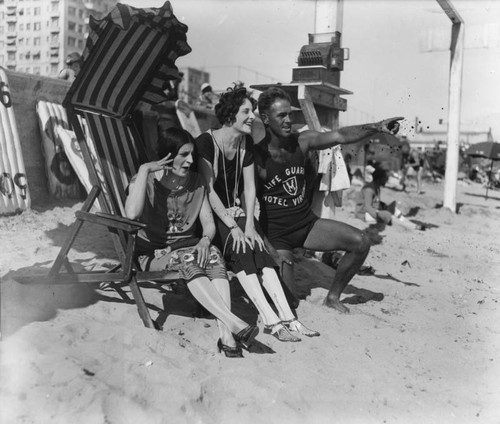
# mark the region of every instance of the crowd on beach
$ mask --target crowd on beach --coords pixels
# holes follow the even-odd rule
[[[177,270],[195,299],[217,319],[219,330],[218,350],[228,357],[242,357],[259,331],[258,326],[248,324],[232,312],[228,272],[233,273],[256,308],[264,325],[263,332],[283,342],[300,342],[302,337],[315,337],[321,335],[299,320],[296,311],[299,303],[294,276],[293,249],[300,248],[320,252],[343,252],[336,264],[336,270],[323,305],[345,315],[350,311],[339,298],[353,277],[362,267],[372,243],[368,233],[337,220],[320,218],[312,211],[307,194],[309,189],[306,163],[309,152],[357,142],[378,132],[397,134],[401,117],[388,118],[379,122],[350,126],[327,132],[308,130],[297,133],[292,131],[292,113],[291,100],[286,92],[277,87],[267,89],[256,100],[241,82],[220,95],[213,109],[220,125],[205,132],[195,139],[185,130],[173,127],[161,132],[157,144],[157,160],[142,164],[130,183],[125,208],[127,218],[140,220],[147,226],[139,231],[136,252],[140,267],[146,271]],[[359,205],[373,219],[388,222],[401,220],[395,210],[388,216],[374,200],[382,183],[377,177],[371,185],[373,194],[368,203]],[[265,128],[265,137],[261,140],[252,140],[252,128],[258,112]]]

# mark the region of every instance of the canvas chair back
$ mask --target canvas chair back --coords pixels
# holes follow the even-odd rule
[[[100,187],[99,204],[103,212],[124,216],[124,205],[128,183],[141,164],[152,159],[146,156],[146,148],[131,118],[134,109],[139,102],[155,103],[164,99],[162,88],[163,83],[176,75],[177,69],[173,62],[177,56],[169,57],[171,40],[168,34],[145,24],[140,18],[127,22],[127,30],[123,30],[118,24],[110,22],[100,31],[93,32],[95,38],[88,40],[91,47],[79,75],[68,92],[64,103],[78,139],[86,145],[81,148],[87,165],[93,171],[89,173],[93,184]],[[82,119],[77,117],[84,118],[85,127],[81,126]],[[91,153],[96,152],[97,158]]]
[[[101,189],[100,202],[102,212],[121,216],[125,216],[124,206],[126,198],[126,190],[131,179],[137,172],[140,165],[148,161],[143,143],[140,137],[132,123],[106,116],[89,113],[83,113],[88,133],[86,139],[87,144],[92,143],[91,151],[95,151],[97,157],[91,157],[91,163],[87,163],[87,167],[93,167],[98,180],[98,184]]]

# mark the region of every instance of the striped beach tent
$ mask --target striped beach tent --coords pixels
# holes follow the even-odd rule
[[[136,234],[143,224],[125,218],[124,207],[127,186],[141,164],[154,159],[150,157],[133,119],[134,112],[142,103],[155,104],[166,100],[164,90],[169,80],[177,78],[178,72],[175,62],[178,57],[188,54],[191,50],[186,40],[187,26],[176,20],[169,1],[160,8],[138,9],[120,3],[102,20],[89,19],[91,29],[83,55],[83,64],[63,103],[78,140],[91,181],[92,188],[81,210],[76,212],[76,219],[66,240],[46,279],[31,278],[31,281],[66,284],[110,282],[114,284],[128,285],[136,303],[140,317],[148,328],[154,326],[138,282],[177,279],[176,273],[167,275],[163,272],[142,272],[135,262],[134,257]],[[67,257],[82,227],[86,221],[107,227],[112,237],[120,264],[108,272],[96,271],[75,272]],[[91,212],[92,207],[98,198],[99,212]]]

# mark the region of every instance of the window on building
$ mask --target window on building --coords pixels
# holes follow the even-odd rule
[[[31,30],[31,23],[27,23],[26,26],[26,30],[29,31]]]
[[[76,16],[76,8],[72,6],[69,6],[68,9],[68,15],[71,16]]]
[[[76,23],[74,22],[69,21],[68,24],[68,30],[72,31],[76,31]]]
[[[39,22],[35,22],[33,26],[34,27],[34,31],[40,31],[41,29],[41,23]]]
[[[68,37],[68,46],[73,47],[77,46],[76,45],[76,39],[73,37]]]
[[[51,64],[50,71],[51,75],[56,74],[58,73],[58,65],[56,64]]]
[[[20,23],[19,25],[19,29],[20,31],[24,31],[24,24]]]
[[[15,59],[15,52],[9,52],[7,53],[8,57],[9,62],[10,61],[14,61]]]
[[[53,12],[57,12],[59,8],[59,1],[52,1],[51,6],[51,11]]]
[[[33,41],[33,45],[36,46],[37,46],[41,45],[41,38],[39,37],[34,37]]]
[[[33,54],[33,60],[37,60],[36,61],[40,60],[40,58],[41,56],[39,51]]]
[[[25,10],[27,16],[30,16],[31,14],[31,10],[28,6]]]
[[[33,73],[36,75],[40,75],[40,67],[34,67],[33,69]]]
[[[30,45],[31,41],[30,37],[26,37],[26,44],[27,46]]]
[[[84,45],[84,41],[82,40],[78,40],[78,47],[79,49],[83,49]]]
[[[59,24],[59,18],[52,18],[51,21],[51,27],[54,28],[58,28]]]
[[[35,7],[34,10],[34,15],[36,16],[41,14],[41,8],[39,7]]]
[[[79,9],[78,12],[78,17],[81,19],[83,19],[84,15],[84,11],[81,9]]]
[[[57,43],[59,38],[59,34],[57,33],[51,35],[51,43]]]
[[[14,23],[8,23],[8,32],[14,32],[16,29],[16,24]]]
[[[81,33],[79,34],[83,33],[83,25],[79,24],[81,25],[78,25],[78,33]]]

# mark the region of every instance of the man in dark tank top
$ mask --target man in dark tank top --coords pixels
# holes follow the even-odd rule
[[[337,250],[346,251],[339,263],[324,304],[342,313],[348,313],[349,309],[340,301],[340,296],[348,284],[363,264],[369,252],[370,246],[369,237],[359,229],[338,221],[319,218],[312,211],[306,194],[307,190],[306,159],[310,150],[319,150],[329,148],[339,144],[348,144],[353,143],[378,132],[397,133],[401,117],[392,118],[374,123],[345,127],[335,131],[325,133],[309,130],[298,134],[292,133],[291,110],[291,99],[281,88],[270,88],[260,95],[258,103],[259,113],[266,129],[266,135],[255,147],[255,164],[262,202],[261,223],[270,242],[283,260],[282,273],[283,279],[292,292],[296,295],[292,252],[294,248],[304,248],[310,250],[323,252]]]

